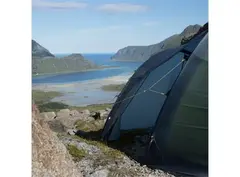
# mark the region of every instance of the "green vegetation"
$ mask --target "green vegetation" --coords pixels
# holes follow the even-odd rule
[[[67,148],[69,152],[71,156],[72,154],[73,160],[76,161],[74,162],[79,161],[87,155],[87,152],[86,151],[82,149],[78,149],[75,145],[70,145],[70,143],[67,147]]]
[[[123,157],[124,153],[118,150],[112,148],[108,146],[104,143],[100,141],[96,141],[90,140],[85,139],[76,135],[72,135],[74,136],[70,136],[74,139],[76,139],[84,142],[88,144],[93,145],[97,147],[109,158],[118,159]]]
[[[52,99],[56,97],[64,95],[60,92],[54,91],[50,91],[46,92],[38,90],[32,90],[32,98],[37,106],[40,112],[48,112],[55,111],[53,112],[59,111],[59,110],[68,108],[69,106],[63,103],[59,102],[50,102],[51,100]]]
[[[105,91],[120,91],[124,88],[125,84],[109,84],[111,85],[106,85],[102,86],[102,89]]]
[[[50,103],[39,104],[38,107],[40,112],[56,112],[62,109],[65,109],[70,107],[66,104],[59,102],[48,102]]]
[[[56,112],[62,109],[66,109],[66,108],[70,109],[74,109],[78,111],[81,111],[87,109],[92,112],[105,109],[108,108],[112,108],[113,104],[112,103],[100,104],[96,104],[85,106],[70,106],[66,104],[59,102],[50,102],[51,100],[52,99],[56,97],[64,95],[60,92],[54,91],[48,91],[46,92],[38,90],[32,90],[32,98],[37,106],[38,106],[40,112]]]
[[[96,131],[98,131],[102,129],[105,123],[104,120],[96,120],[90,121],[78,120],[75,125],[77,126],[75,127],[79,130],[81,130],[85,132]]]
[[[108,108],[112,108],[113,104],[111,103],[106,103],[104,104],[94,104],[86,106],[81,107],[75,106],[71,106],[68,108],[73,109],[80,111],[87,109],[92,112],[105,109]]]
[[[38,90],[32,90],[32,98],[38,106],[38,104],[43,104],[48,102],[52,99],[59,96],[62,96],[62,93],[55,91],[50,91],[46,92]]]

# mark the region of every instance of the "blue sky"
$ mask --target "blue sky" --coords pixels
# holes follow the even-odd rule
[[[111,53],[115,52],[121,48],[132,45],[147,45],[157,43],[174,34],[179,33],[187,26],[191,24],[198,24],[202,25],[208,21],[208,0],[124,0],[126,1],[114,0],[32,0],[32,38],[34,39],[53,53]]]

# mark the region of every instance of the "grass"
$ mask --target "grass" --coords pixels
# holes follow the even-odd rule
[[[124,88],[125,84],[111,84],[109,85],[105,85],[101,87],[104,91],[120,91]]]
[[[58,102],[48,102],[50,103],[40,104],[39,103],[38,108],[40,112],[58,112],[59,110],[68,108],[70,107],[66,104]]]
[[[104,121],[103,123],[103,120],[101,124],[101,122],[98,122],[98,120],[94,121],[96,120],[88,122],[82,120],[78,120],[75,125],[77,126],[75,127],[79,130],[81,130],[85,132],[96,131],[97,131],[103,128]],[[101,121],[100,119],[99,121]]]
[[[76,139],[84,142],[88,144],[93,145],[99,148],[103,153],[105,155],[109,158],[118,159],[122,158],[124,154],[124,153],[118,150],[112,148],[108,146],[104,143],[100,141],[88,140],[83,138],[76,135],[72,135],[74,136],[70,136],[74,139]]]
[[[74,109],[78,111],[81,111],[87,109],[92,112],[93,112],[106,109],[107,108],[112,108],[113,104],[111,103],[106,103],[104,104],[94,104],[86,106],[81,107],[75,106],[71,106],[68,108],[73,109]]]
[[[56,112],[62,109],[65,109],[69,107],[69,106],[63,103],[59,102],[50,102],[53,98],[64,95],[60,92],[54,91],[46,91],[46,92],[38,90],[32,90],[32,98],[37,106],[40,112],[52,112],[52,111]]]
[[[74,145],[70,145],[70,143],[67,147],[67,148],[69,152],[71,156],[72,154],[73,159],[75,162],[79,161],[87,155],[89,154],[83,149],[79,149]]]
[[[59,102],[50,102],[51,100],[52,99],[56,97],[64,95],[60,92],[54,91],[48,91],[46,92],[38,90],[32,90],[32,98],[35,102],[35,103],[38,107],[40,112],[56,112],[62,109],[66,109],[66,108],[74,110],[73,109],[80,111],[87,109],[92,112],[93,112],[106,109],[107,108],[112,108],[113,104],[111,103],[100,104],[96,104],[85,106],[70,106],[66,104]]]
[[[48,102],[52,99],[56,97],[64,95],[60,92],[54,91],[50,91],[46,92],[38,90],[32,90],[32,98],[35,102],[37,104],[43,104]]]

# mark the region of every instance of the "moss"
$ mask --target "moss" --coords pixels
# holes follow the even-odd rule
[[[104,91],[120,91],[124,88],[125,84],[111,84],[109,85],[105,85],[101,87]]]
[[[72,137],[73,139],[77,139],[91,145],[93,145],[99,148],[103,153],[105,155],[109,158],[118,159],[122,158],[124,154],[124,153],[118,150],[112,148],[108,146],[104,142],[98,141],[88,140],[83,138],[76,135],[73,135]]]
[[[96,131],[100,130],[103,126],[99,127],[101,126],[98,127],[95,122],[96,121],[89,121],[89,122],[81,120],[78,120],[75,124],[77,129],[80,130],[87,132],[92,131]]]
[[[69,152],[72,156],[74,161],[79,161],[87,155],[87,152],[86,151],[82,149],[78,149],[75,145],[68,145],[67,148]]]
[[[50,103],[39,104],[38,107],[39,111],[42,112],[56,112],[62,109],[65,109],[70,107],[66,104],[59,102],[48,102]]]
[[[108,108],[112,108],[113,104],[111,103],[107,103],[103,104],[94,104],[82,107],[75,106],[71,106],[70,109],[74,109],[80,111],[87,109],[92,112],[98,111],[101,110]]]
[[[48,102],[52,99],[56,97],[64,95],[60,92],[54,91],[48,91],[46,92],[38,90],[32,90],[32,98],[35,102],[37,104],[43,104]]]

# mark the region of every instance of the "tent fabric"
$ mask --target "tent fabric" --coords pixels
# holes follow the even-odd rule
[[[104,127],[102,135],[103,139],[107,139],[108,136],[112,129],[114,124],[118,118],[120,118],[124,111],[140,88],[140,87],[144,82],[144,81],[153,70],[167,61],[175,55],[181,51],[183,51],[183,53],[191,53],[207,32],[205,31],[200,34],[194,38],[187,44],[183,46],[175,48],[165,50],[152,56],[152,57],[140,66],[137,70],[129,80],[124,88],[118,97],[109,115],[106,123]]]
[[[208,66],[207,47],[208,35],[206,35],[203,41],[192,55],[182,72],[178,80],[174,86],[165,103],[161,113],[159,115],[153,135],[156,144],[161,144],[161,150],[157,149],[160,154],[169,154],[179,156],[193,162],[198,163],[203,165],[207,165],[208,153]],[[156,158],[156,153],[154,155]]]
[[[144,63],[140,66],[130,79],[118,97],[109,115],[104,127],[102,134],[102,138],[107,141],[115,141],[119,139],[122,132],[140,129],[151,129],[151,139],[146,156],[151,157],[151,160],[157,163],[163,163],[163,159],[167,158],[171,159],[176,157],[193,164],[197,164],[207,166],[208,152],[208,30],[205,25],[205,28],[187,43],[179,47],[165,50],[152,56]]]

